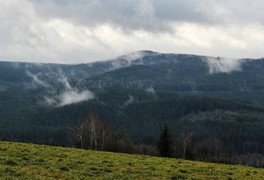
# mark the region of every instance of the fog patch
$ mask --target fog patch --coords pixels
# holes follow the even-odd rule
[[[43,105],[53,106],[57,104],[57,102],[54,98],[48,97],[44,97],[44,103],[40,103]]]
[[[34,74],[28,71],[25,73],[31,78],[32,78],[33,83],[35,83],[35,84],[46,88],[50,87],[49,84],[39,78],[37,74]]]
[[[59,105],[57,106],[62,106],[75,103],[81,102],[87,100],[92,99],[94,98],[94,94],[91,91],[87,90],[79,92],[77,91],[71,90],[73,91],[68,91],[64,92],[58,96],[59,101]]]
[[[131,95],[129,95],[129,99],[124,103],[124,106],[127,106],[133,103],[134,103],[135,100],[133,96]]]
[[[95,98],[95,97],[94,93],[87,89],[82,91],[76,88],[73,88],[66,77],[61,74],[60,73],[60,77],[56,80],[63,86],[63,90],[59,93],[56,95],[51,95],[44,97],[44,99],[45,103],[43,104],[50,105],[60,107],[66,105],[77,103]]]
[[[112,69],[110,70],[113,70],[122,68],[127,67],[134,65],[142,65],[143,63],[143,57],[147,55],[147,53],[143,51],[140,51],[132,53],[126,55],[120,56],[116,58],[111,60]]]
[[[156,95],[155,89],[152,87],[148,87],[145,91],[151,94]]]
[[[207,64],[209,68],[209,72],[210,74],[221,73],[231,73],[235,71],[242,71],[242,64],[243,60],[241,59],[234,59],[214,57],[207,57],[204,59]]]
[[[61,76],[62,77],[58,78],[58,82],[59,82],[63,85],[66,90],[70,90],[71,91],[73,89],[70,84],[67,77]]]
[[[64,91],[62,92],[57,95],[53,96],[48,96],[44,97],[44,103],[42,104],[50,106],[55,106],[59,107],[71,104],[78,103],[84,101],[91,100],[89,99],[94,99],[95,97],[94,93],[89,90],[80,91],[75,89],[71,90]]]
[[[121,58],[127,61],[127,62],[131,62],[138,59],[142,59],[145,55],[148,55],[146,53],[142,51],[138,51],[138,52],[131,53],[120,57]]]

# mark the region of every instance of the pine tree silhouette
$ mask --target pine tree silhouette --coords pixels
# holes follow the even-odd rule
[[[171,145],[172,145],[171,135],[169,129],[167,125],[166,124],[164,128],[161,132],[157,146],[159,153],[161,157],[171,157],[172,155],[172,149]]]

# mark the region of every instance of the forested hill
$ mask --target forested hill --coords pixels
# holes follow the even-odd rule
[[[72,65],[10,62],[0,61],[0,139],[72,146],[70,127],[78,125],[88,114],[91,109],[97,112],[102,120],[116,132],[131,139],[136,143],[155,144],[161,128],[167,123],[176,138],[183,129],[188,129],[193,135],[193,144],[207,137],[215,137],[235,148],[237,152],[245,153],[249,151],[257,153],[264,153],[264,108],[264,59],[229,59],[217,57],[212,57],[178,54],[165,54],[148,51],[140,51],[109,60],[86,64]]]

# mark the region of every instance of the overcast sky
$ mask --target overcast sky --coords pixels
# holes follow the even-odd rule
[[[128,53],[140,50],[151,50],[160,52],[181,53],[216,56],[235,58],[249,57],[256,58],[264,56],[264,0],[259,0],[0,0],[0,59],[14,61],[48,62],[67,63],[82,63],[108,59]]]

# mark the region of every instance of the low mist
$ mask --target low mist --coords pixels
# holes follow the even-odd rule
[[[48,94],[43,97],[44,101],[44,102],[40,103],[42,104],[50,106],[58,106],[58,107],[71,104],[80,102],[92,99],[95,97],[93,92],[87,89],[83,90],[79,90],[78,88],[72,87],[68,79],[62,72],[62,71],[55,72],[51,72],[44,75],[44,77],[54,77],[57,82],[58,85],[59,83],[62,87],[62,90],[60,90],[50,84],[44,80],[46,78],[43,78],[43,74],[41,75],[42,79],[40,79],[39,74],[34,74],[28,71],[27,75],[32,78],[32,82],[35,88],[36,87],[41,87],[41,88],[45,87]]]
[[[58,106],[62,106],[75,103],[81,102],[86,100],[93,99],[95,97],[93,93],[91,91],[87,90],[79,92],[78,91],[70,90],[72,91],[68,91],[64,92],[58,96],[57,97],[59,101],[59,102]]]
[[[209,69],[209,73],[211,74],[218,73],[231,73],[235,71],[242,71],[242,64],[243,60],[239,59],[234,59],[222,58],[216,57],[218,58],[212,57],[208,57],[204,59],[208,65]]]

